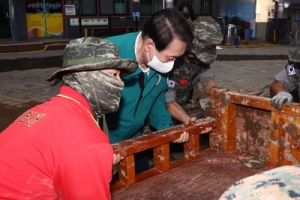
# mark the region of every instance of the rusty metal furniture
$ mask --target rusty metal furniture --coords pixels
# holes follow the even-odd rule
[[[210,135],[211,147],[225,151],[237,155],[244,154],[252,156],[257,156],[266,162],[267,166],[274,167],[285,165],[295,165],[299,164],[300,158],[300,109],[299,104],[293,104],[287,108],[284,104],[282,110],[275,109],[270,103],[270,98],[256,96],[231,92],[226,89],[214,89],[211,94],[211,114],[220,117],[220,128]]]
[[[215,128],[219,125],[219,120],[209,117],[204,119],[200,119],[187,125],[183,124],[175,127],[152,133],[136,138],[128,140],[123,141],[119,143],[113,144],[114,153],[119,154],[125,158],[121,161],[118,167],[119,180],[111,185],[111,190],[113,191],[150,177],[161,173],[169,170],[182,164],[198,158],[201,156],[200,151],[200,141],[199,136],[202,131],[209,127]],[[141,152],[148,149],[153,149],[154,164],[154,168],[147,171],[139,174],[135,174],[134,154]],[[190,136],[188,142],[184,144],[184,157],[171,162],[170,157],[169,143],[179,138],[185,130]]]
[[[194,191],[190,199],[199,199],[199,192],[208,191],[215,192],[213,199],[219,196],[232,184],[236,181],[259,172],[283,165],[295,165],[299,164],[300,158],[300,104],[293,104],[288,107],[284,105],[282,110],[277,110],[270,105],[270,98],[232,92],[226,89],[213,89],[210,96],[211,100],[211,108],[210,117],[198,120],[194,123],[180,125],[172,128],[142,136],[134,139],[124,141],[113,145],[115,153],[119,153],[126,158],[118,165],[119,179],[120,180],[110,185],[114,199],[123,199],[120,197],[129,191],[121,189],[126,186],[130,191],[138,193],[140,191],[145,192],[144,196],[148,199],[164,199],[166,194],[171,195],[179,195],[175,190],[190,191]],[[135,174],[134,163],[134,154],[147,149],[153,149],[154,155],[154,168],[148,171],[139,174]],[[169,144],[180,136],[186,130],[190,135],[189,141],[184,146],[184,157],[172,162],[170,160],[170,155]],[[266,167],[259,169],[251,169],[246,167],[237,159],[236,155],[251,156],[256,156],[262,159],[266,163]],[[210,145],[209,149],[200,151],[200,142],[199,138],[200,132],[211,126],[213,130],[210,134]],[[146,187],[149,179],[151,187],[157,187],[163,194],[155,194]],[[188,185],[194,183],[200,172],[205,180],[198,181],[196,185]],[[216,176],[209,176],[204,173],[219,174]],[[221,186],[219,182],[223,178],[222,182],[227,184]],[[181,183],[168,183],[168,181],[183,182]],[[168,185],[167,189],[162,189],[166,184]],[[207,187],[206,181],[210,184],[210,188]],[[130,197],[130,199],[140,199],[138,198]],[[132,184],[140,181],[141,183]],[[206,160],[210,160],[209,164]],[[197,187],[199,191],[195,191]],[[209,192],[207,194],[209,198]]]

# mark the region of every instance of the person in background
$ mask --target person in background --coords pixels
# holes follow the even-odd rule
[[[285,67],[286,69],[283,70],[276,75],[275,74],[275,78],[274,82],[270,85],[271,98],[272,96],[271,102],[272,106],[273,106],[278,109],[282,109],[282,106],[285,102],[286,106],[289,106],[293,101],[293,97],[291,93],[296,90],[299,90],[295,92],[299,95],[300,71],[300,48],[294,48],[296,49],[291,49],[288,56],[289,58],[288,62]],[[300,98],[295,97],[298,99]]]
[[[166,108],[165,102],[165,93],[167,89],[167,80],[168,74],[173,67],[175,59],[183,54],[192,42],[194,37],[188,24],[180,12],[174,9],[164,9],[155,13],[150,19],[146,21],[141,32],[137,32],[106,38],[119,47],[122,58],[130,58],[138,61],[139,65],[138,69],[130,75],[122,78],[125,84],[120,103],[120,108],[118,112],[107,115],[107,123],[110,134],[109,133],[110,142],[113,143],[119,142],[124,140],[141,136],[141,130],[147,117],[151,125],[157,130],[165,129],[173,126],[170,114]],[[190,136],[185,132],[175,142],[186,142]],[[144,167],[143,171],[149,169],[149,165]],[[138,165],[138,158],[136,158],[136,170]]]
[[[197,19],[197,18],[194,13],[194,11],[191,5],[187,2],[182,2],[178,7],[178,11],[179,11],[183,14],[186,19],[188,23],[189,24],[190,24]]]
[[[121,93],[124,85],[119,76],[128,75],[137,69],[138,64],[135,60],[121,59],[118,49],[115,45],[106,40],[92,37],[71,40],[66,46],[63,57],[63,68],[55,72],[47,80],[53,84],[61,83],[59,94],[43,104],[35,106],[27,111],[18,118],[0,134],[0,199],[70,199],[75,200],[90,199],[111,199],[110,190],[110,182],[112,178],[112,164],[119,162],[120,158],[113,158],[113,150],[107,135],[99,128],[97,121],[106,114],[118,110]]]
[[[202,86],[205,93],[209,95],[212,88],[217,86],[214,80],[214,74],[210,71],[210,66],[215,60],[217,56],[216,53],[216,46],[222,42],[223,36],[219,25],[213,18],[206,16],[201,16],[194,21],[190,26],[195,37],[193,41],[193,49],[188,50],[184,55],[176,59],[174,66],[169,75],[168,90],[166,93],[166,106],[171,114],[171,116],[181,123],[187,123],[191,120],[193,121],[202,117],[202,111],[197,113],[192,117],[186,112],[195,109],[201,110],[199,102],[193,99],[194,88],[198,91],[200,90],[198,85]]]

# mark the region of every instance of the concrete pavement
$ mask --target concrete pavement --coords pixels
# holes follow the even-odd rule
[[[274,79],[274,75],[283,70],[287,60],[273,60],[231,60],[221,61],[217,59],[210,67],[215,75],[215,80],[218,86],[224,87],[230,90],[237,90],[247,92],[256,91],[268,87]],[[46,78],[59,68],[54,66],[53,68],[41,69],[32,69],[19,71],[15,70],[0,73],[0,103],[12,106],[20,107],[25,103],[32,101],[43,102],[48,100],[58,92],[58,86],[52,87],[45,81]],[[256,55],[288,55],[289,48],[295,48],[295,46],[285,45],[278,45],[274,46],[270,45],[269,46],[250,48],[225,48],[217,50],[218,55],[227,55],[233,57],[237,55],[251,56]],[[44,52],[20,53],[4,54],[0,54],[0,59],[11,59],[25,58],[48,57],[62,55],[64,51],[48,51]]]

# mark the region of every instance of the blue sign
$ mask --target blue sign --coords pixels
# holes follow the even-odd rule
[[[136,18],[140,18],[140,12],[132,12],[132,17],[134,18],[138,17]]]

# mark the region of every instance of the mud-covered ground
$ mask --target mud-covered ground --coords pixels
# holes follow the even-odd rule
[[[38,58],[30,59],[26,58],[11,60],[0,60],[0,73],[3,72],[15,70],[27,70],[37,68],[47,68],[58,67],[62,66],[62,56],[51,56],[53,57],[42,58]],[[19,116],[24,112],[30,108],[40,103],[36,102],[29,102],[24,104],[20,107],[11,106],[9,105],[0,103],[0,132],[1,132],[11,123]]]
[[[2,104],[0,102],[0,132],[1,132],[11,123],[19,116],[24,112],[30,108],[38,104],[38,102],[28,102],[30,103],[23,104],[22,107],[8,106],[10,105]]]

